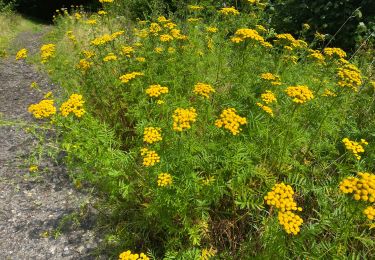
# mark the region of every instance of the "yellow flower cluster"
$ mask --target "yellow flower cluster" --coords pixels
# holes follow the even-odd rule
[[[270,73],[264,73],[260,75],[261,79],[267,80],[267,81],[271,82],[272,85],[277,86],[275,85],[280,85],[282,84],[280,80],[280,77],[277,75]]]
[[[368,201],[372,203],[375,202],[375,175],[370,173],[364,172],[359,172],[358,174],[359,178],[357,177],[348,177],[346,178],[341,182],[339,187],[342,192],[346,194],[353,193],[354,193],[353,198],[358,201],[359,200]]]
[[[99,14],[97,15],[106,15],[107,13],[107,12],[103,10],[99,10],[97,13]]]
[[[195,109],[193,108],[185,109],[181,108],[177,108],[174,112],[172,118],[173,116],[173,129],[180,132],[186,129],[190,129],[191,127],[191,123],[195,122],[196,120],[197,114]]]
[[[351,64],[347,64],[340,68],[339,67],[337,74],[339,79],[338,84],[338,85],[342,87],[348,87],[357,92],[359,87],[362,83],[362,79],[360,71],[355,65]]]
[[[197,83],[194,87],[194,88],[193,92],[198,95],[200,95],[208,99],[210,94],[215,92],[215,90],[211,85],[203,83]]]
[[[285,55],[282,57],[283,61],[288,62],[290,62],[294,64],[297,64],[298,60],[298,57],[294,55]]]
[[[28,53],[27,49],[23,48],[24,49],[19,50],[16,55],[16,60],[25,59],[27,58],[27,51]]]
[[[172,185],[173,181],[172,180],[172,176],[170,174],[166,173],[162,173],[158,175],[158,179],[157,182],[158,186],[163,187],[167,186]]]
[[[303,222],[302,218],[292,212],[297,210],[302,211],[302,207],[297,207],[297,203],[295,202],[293,197],[294,193],[293,189],[290,185],[286,185],[283,183],[275,184],[271,191],[264,197],[266,204],[270,206],[275,206],[279,210],[278,217],[279,223],[284,227],[285,231],[289,234],[293,234],[295,235],[299,233],[300,229],[299,227]]]
[[[136,57],[135,60],[139,62],[144,62],[147,60],[143,57]]]
[[[285,49],[289,50],[293,50],[293,48],[298,48],[307,47],[307,43],[301,40],[296,40],[291,34],[287,33],[283,34],[280,34],[276,35],[277,40],[273,41],[277,44],[281,44]]]
[[[302,211],[302,208],[298,208],[296,203],[293,198],[294,192],[291,186],[290,185],[286,185],[283,183],[279,183],[281,184],[275,184],[271,191],[267,193],[267,194],[264,198],[266,202],[266,204],[270,206],[274,206],[282,212],[296,210]]]
[[[272,91],[266,90],[266,92],[261,94],[261,99],[267,104],[269,104],[277,101],[276,97]]]
[[[38,171],[38,166],[36,165],[30,165],[29,170],[30,174],[31,173]]]
[[[172,29],[170,32],[173,37],[179,40],[186,40],[189,38],[185,35],[181,34],[181,31],[178,29]]]
[[[325,89],[322,95],[322,96],[327,97],[336,97],[337,95],[337,94],[333,92],[333,91],[329,89]]]
[[[159,24],[155,23],[151,23],[150,26],[149,31],[155,35],[157,35],[162,29]]]
[[[152,166],[159,162],[160,162],[160,158],[158,154],[155,151],[147,149],[148,148],[142,148],[141,151],[141,155],[143,158],[143,165],[147,167]]]
[[[98,37],[91,41],[91,44],[97,46],[103,45],[107,43],[112,41],[125,32],[123,31],[119,31],[111,34],[105,34],[99,37]]]
[[[119,77],[119,79],[120,79],[122,83],[127,83],[131,80],[137,77],[138,76],[143,76],[144,74],[145,73],[137,72],[133,72],[131,73],[125,74]]]
[[[375,208],[372,206],[368,206],[363,212],[369,220],[374,220],[375,216]]]
[[[290,211],[286,211],[288,212],[278,212],[278,217],[279,223],[283,226],[285,230],[288,234],[292,234],[297,235],[300,231],[300,227],[303,223],[303,219],[301,217],[294,213]]]
[[[48,100],[43,100],[36,104],[29,105],[28,112],[32,113],[35,118],[40,119],[47,118],[55,114],[56,114],[56,109],[54,105],[54,101],[52,100],[46,99]]]
[[[325,64],[325,59],[323,55],[320,51],[314,50],[308,50],[310,51],[310,55],[309,53],[308,57],[321,64]]]
[[[85,59],[81,59],[77,65],[77,67],[83,71],[83,72],[88,70],[93,64],[93,63],[88,61]]]
[[[154,50],[154,52],[159,54],[163,52],[164,50],[164,48],[160,47],[155,47]]]
[[[171,21],[164,16],[160,16],[159,18],[158,16],[158,20],[157,18],[158,22],[163,23],[167,23]]]
[[[195,11],[204,9],[204,7],[203,6],[193,5],[188,5],[188,9],[193,10]]]
[[[119,255],[119,260],[148,260],[151,259],[144,254],[145,253],[135,254],[137,253],[133,254],[132,253],[130,250],[123,252]],[[112,1],[114,0],[110,0]]]
[[[161,35],[160,36],[160,41],[163,42],[168,42],[173,40],[173,36],[172,36],[168,34],[163,34]]]
[[[73,31],[67,31],[66,34],[69,39],[75,44],[77,43],[77,41],[75,35],[74,36]]]
[[[151,127],[147,127],[144,129],[143,140],[143,141],[148,143],[151,144],[162,140],[161,132],[161,128]]]
[[[252,29],[242,28],[243,29],[238,29],[235,33],[235,34],[231,39],[232,42],[237,43],[244,41],[247,39],[251,39],[259,42],[262,46],[267,47],[272,47],[272,45],[264,40],[264,39],[257,31]]]
[[[206,31],[212,33],[216,33],[218,30],[218,28],[216,27],[210,26],[206,28]]]
[[[106,62],[111,61],[115,61],[117,60],[117,56],[113,53],[108,53],[106,57],[103,58],[103,61]]]
[[[133,47],[129,46],[122,46],[121,51],[121,53],[127,57],[131,57],[129,56],[135,51]]]
[[[220,13],[224,15],[238,15],[239,13],[240,12],[236,9],[234,8],[236,7],[224,7],[220,9],[219,12]]]
[[[41,56],[41,61],[42,63],[46,63],[48,60],[49,59],[54,56],[55,52],[55,44],[45,44],[44,46],[43,44],[40,50]]]
[[[154,85],[151,85],[145,90],[146,94],[150,96],[151,97],[158,97],[162,94],[165,94],[169,92],[169,91],[168,87],[164,87],[158,84]]]
[[[82,53],[85,57],[85,58],[89,59],[94,56],[95,56],[95,53],[92,51],[87,50],[83,50]]]
[[[298,86],[289,86],[285,91],[288,96],[291,97],[293,102],[300,104],[304,103],[314,98],[313,92],[306,86],[300,85],[296,85]]]
[[[90,19],[86,21],[86,24],[93,25],[97,24],[97,20],[93,19]]]
[[[359,153],[363,153],[364,151],[363,145],[368,145],[368,142],[362,138],[360,142],[358,142],[352,141],[347,138],[345,138],[341,141],[344,143],[346,149],[350,151],[358,161],[359,159],[360,161],[361,157],[359,154]]]
[[[80,117],[85,113],[83,106],[84,103],[82,95],[78,94],[72,94],[68,100],[61,105],[60,110],[62,116],[66,117],[71,113],[75,114],[75,116]]]
[[[99,0],[100,3],[111,3],[115,0]]]
[[[260,108],[271,116],[274,117],[274,114],[272,108],[268,106],[262,104],[258,102],[255,104],[260,107]]]
[[[224,126],[224,128],[230,131],[233,135],[237,135],[242,129],[239,126],[247,124],[247,119],[236,114],[236,110],[233,108],[229,108],[224,110],[223,111],[220,116],[220,119],[215,120],[215,125],[220,128]]]
[[[262,33],[263,32],[267,32],[267,29],[262,25],[256,25],[255,27],[257,31]]]
[[[344,51],[340,48],[324,48],[323,50],[324,54],[332,58],[345,58],[347,55],[345,51]]]

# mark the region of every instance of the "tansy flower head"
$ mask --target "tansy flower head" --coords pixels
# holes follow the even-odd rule
[[[314,98],[313,93],[307,86],[299,85],[295,86],[292,86],[288,87],[285,91],[288,96],[291,97],[293,102],[300,104],[306,103],[308,101],[313,99]]]
[[[206,30],[206,31],[211,33],[215,33],[219,30],[218,29],[217,27],[209,26],[211,27],[207,27]]]
[[[169,92],[169,91],[168,87],[162,87],[161,85],[157,84],[153,85],[151,85],[146,89],[145,93],[151,97],[158,97],[162,94],[165,94]]]
[[[261,109],[267,113],[271,116],[273,117],[274,115],[272,108],[271,108],[268,106],[262,104],[258,102],[257,101],[256,105],[261,108]]]
[[[374,220],[375,216],[375,208],[372,206],[368,206],[363,212],[369,220]]]
[[[130,250],[122,252],[119,256],[119,260],[150,260],[149,257],[148,257],[143,253],[138,254],[134,253],[134,255]]]
[[[121,48],[121,52],[124,56],[129,57],[130,57],[131,54],[135,51],[133,47],[129,46],[122,46]]]
[[[370,173],[364,172],[359,172],[357,177],[348,177],[346,178],[342,181],[341,182],[339,186],[340,190],[345,194],[353,194],[353,199],[359,201],[357,200],[367,201],[373,203],[375,202],[375,175]]]
[[[111,61],[115,61],[117,60],[117,56],[113,53],[109,53],[108,55],[107,53],[107,56],[103,58],[103,61],[106,62]]]
[[[151,127],[147,127],[144,129],[143,140],[145,142],[151,144],[162,140],[161,132],[161,128]]]
[[[239,13],[239,11],[234,8],[236,7],[224,7],[220,9],[219,12],[220,13],[224,15],[238,15]]]
[[[346,52],[339,48],[324,48],[323,51],[324,54],[332,58],[345,58],[346,56]]]
[[[30,105],[28,109],[28,112],[32,113],[35,118],[39,119],[48,118],[55,114],[56,113],[56,109],[54,105],[54,100],[48,99],[47,99],[39,102],[40,103]]]
[[[167,34],[163,34],[161,35],[160,36],[160,41],[163,42],[168,42],[173,40],[173,37],[171,35]]]
[[[272,91],[266,90],[266,92],[261,94],[261,99],[267,104],[269,104],[277,101],[275,94]]]
[[[181,108],[177,108],[174,112],[172,117],[173,119],[173,129],[180,132],[186,129],[190,129],[191,127],[191,123],[195,122],[196,120],[197,114],[195,109],[193,108],[185,109]]]
[[[289,234],[297,235],[300,231],[300,226],[302,225],[303,221],[303,220],[301,217],[294,213],[290,211],[285,211],[287,212],[278,212],[278,219],[280,224],[284,227],[285,231]]]
[[[54,57],[55,51],[55,44],[46,44],[41,47],[40,51],[42,63],[46,63],[51,57]]]
[[[172,176],[170,174],[166,173],[162,173],[158,175],[158,179],[157,182],[158,186],[162,187],[166,187],[167,186],[172,185],[173,181],[172,180]]]
[[[131,80],[139,76],[143,76],[144,74],[140,72],[134,72],[126,74],[125,74],[119,77],[119,79],[120,79],[122,83],[127,83]]]
[[[198,83],[194,86],[194,90],[193,92],[198,95],[200,95],[208,99],[210,94],[215,92],[215,90],[211,85],[203,83]]]
[[[27,51],[28,53],[27,49],[23,48],[24,49],[19,50],[16,55],[16,60],[25,59],[27,58]]]
[[[149,167],[154,165],[159,162],[160,162],[160,158],[158,154],[155,151],[147,149],[148,148],[142,148],[141,151],[141,155],[143,158],[143,164],[145,167]]]
[[[362,79],[360,71],[355,65],[351,64],[347,64],[340,68],[339,68],[337,73],[338,79],[338,85],[342,87],[346,87],[350,88],[355,91],[358,91],[359,86],[362,84]]]
[[[228,130],[234,135],[236,135],[242,130],[239,126],[247,124],[247,119],[236,114],[236,110],[233,108],[229,108],[224,110],[223,111],[220,116],[220,118],[215,121],[215,125],[220,128],[223,127]]]
[[[260,75],[261,79],[266,80],[270,82],[271,82],[272,85],[281,85],[280,77],[277,75],[270,73],[264,73]]]
[[[359,154],[364,152],[364,148],[363,147],[364,145],[368,145],[368,142],[362,138],[360,142],[358,142],[352,141],[347,138],[345,138],[341,141],[344,143],[346,149],[350,151],[358,161],[359,159],[360,161],[361,157]]]
[[[79,118],[80,117],[85,113],[83,106],[84,103],[82,95],[78,94],[72,94],[67,101],[62,104],[60,108],[60,113],[61,111],[62,116],[66,117],[71,113],[72,113],[77,117]]]
[[[204,9],[204,7],[203,6],[193,5],[188,5],[188,9],[195,11],[196,11]]]

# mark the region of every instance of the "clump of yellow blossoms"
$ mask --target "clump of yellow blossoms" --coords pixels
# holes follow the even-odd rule
[[[80,117],[85,113],[83,106],[84,103],[82,95],[78,94],[72,94],[68,100],[61,105],[60,110],[62,116],[66,117],[71,113],[75,114],[75,116]]]
[[[292,98],[293,98],[292,101],[299,104],[305,103],[310,100],[314,98],[313,92],[306,86],[300,85],[296,85],[298,86],[289,86],[285,91],[288,96]]]
[[[29,170],[30,174],[31,173],[38,171],[38,166],[36,165],[30,165]]]
[[[168,87],[164,87],[158,84],[154,85],[151,85],[145,90],[146,94],[150,96],[151,97],[158,97],[162,94],[165,94],[169,92],[169,91]]]
[[[269,81],[271,84],[277,86],[275,85],[280,85],[282,84],[280,80],[280,77],[277,75],[270,73],[262,73],[260,77],[265,80]]]
[[[273,41],[277,44],[282,44],[280,45],[284,46],[284,49],[289,50],[293,50],[293,48],[300,48],[307,47],[307,43],[301,40],[296,40],[291,34],[287,33],[285,34],[280,34],[276,35],[277,40]]]
[[[220,9],[219,12],[220,13],[224,15],[238,15],[239,13],[240,12],[236,9],[234,8],[236,7],[224,7]]]
[[[206,248],[202,249],[201,254],[199,260],[208,260],[215,256],[217,252],[217,250],[211,247],[212,248]]]
[[[106,57],[103,58],[103,61],[106,62],[111,61],[115,61],[117,60],[117,56],[113,53],[108,53]]]
[[[159,54],[163,52],[164,50],[164,48],[160,47],[155,47],[154,50],[154,52]]]
[[[141,155],[143,158],[143,165],[146,167],[152,166],[159,162],[160,162],[160,158],[158,154],[155,151],[147,149],[148,148],[142,148],[141,151]]]
[[[135,60],[139,62],[144,62],[147,60],[143,57],[136,57]]]
[[[261,109],[267,113],[271,116],[274,117],[274,114],[272,108],[271,108],[268,106],[262,104],[258,102],[257,101],[256,105],[261,108]]]
[[[167,186],[172,185],[173,181],[172,180],[172,176],[170,174],[166,173],[162,173],[158,175],[158,179],[157,182],[158,186],[163,187]]]
[[[267,104],[269,104],[277,101],[276,97],[272,91],[266,90],[266,92],[261,94],[261,99]]]
[[[132,253],[129,249],[128,251],[122,252],[119,256],[119,260],[149,260],[149,256],[148,258],[144,253],[136,254],[132,254]]]
[[[325,89],[322,95],[322,96],[327,97],[336,97],[337,95],[337,94],[333,92],[333,91],[329,89]]]
[[[85,59],[81,59],[77,65],[77,67],[83,71],[84,72],[88,70],[93,64],[93,62],[91,62]]]
[[[231,39],[231,41],[235,43],[239,43],[246,40],[247,39],[251,39],[260,43],[262,46],[267,47],[272,47],[272,45],[271,44],[266,42],[262,36],[255,30],[251,29],[243,28],[242,29],[238,29],[235,33],[235,34]]]
[[[368,201],[372,203],[375,202],[375,175],[370,173],[364,172],[359,172],[357,177],[348,177],[346,178],[341,182],[339,187],[342,192],[346,194],[353,193],[353,198],[358,201],[359,200]]]
[[[19,50],[16,55],[16,60],[25,59],[27,58],[27,51],[28,53],[27,49],[23,48],[24,49]]]
[[[279,223],[283,226],[285,230],[288,234],[292,234],[297,235],[300,231],[300,226],[302,225],[303,221],[303,220],[301,217],[294,213],[290,211],[286,211],[288,212],[278,212],[278,217]]]
[[[347,55],[345,51],[344,51],[340,48],[324,48],[323,50],[324,54],[332,58],[345,58]]]
[[[97,15],[106,15],[107,13],[107,12],[103,10],[99,10],[97,13],[99,14]]]
[[[375,216],[375,208],[372,206],[368,206],[363,212],[369,220],[374,220]]]
[[[91,44],[97,46],[103,45],[107,43],[112,41],[124,33],[124,31],[120,31],[110,34],[105,34],[99,37],[98,37],[91,41]]]
[[[367,141],[363,139],[359,142],[352,141],[347,138],[345,138],[341,141],[344,143],[346,149],[350,151],[358,161],[359,159],[360,161],[361,157],[359,154],[359,153],[363,153],[364,151],[363,145],[368,145],[368,142],[365,142]]]
[[[224,110],[223,111],[220,116],[220,119],[215,120],[215,125],[220,128],[224,126],[224,128],[230,131],[233,135],[237,135],[242,129],[239,126],[247,124],[247,119],[236,114],[236,110],[233,108],[229,108]]]
[[[215,90],[211,85],[203,83],[197,83],[194,87],[194,88],[193,92],[198,95],[200,95],[208,99],[210,94],[215,92]]]
[[[46,63],[48,60],[49,59],[54,56],[55,52],[55,44],[45,44],[47,45],[43,45],[40,50],[41,56],[41,61],[42,63]]]
[[[186,129],[190,129],[191,127],[191,123],[195,122],[196,120],[197,114],[195,109],[193,108],[185,109],[181,108],[177,108],[174,112],[172,117],[173,119],[173,129],[180,132]]]
[[[111,3],[115,0],[99,0],[100,3]]]
[[[264,197],[266,204],[270,206],[275,206],[279,210],[278,214],[278,218],[279,222],[284,228],[287,233],[297,235],[300,230],[300,226],[303,222],[302,218],[291,211],[302,211],[302,207],[297,207],[297,203],[295,202],[293,197],[294,193],[293,189],[290,185],[286,185],[283,183],[279,184],[275,184],[271,191]]]
[[[143,140],[143,141],[148,143],[151,144],[162,140],[161,132],[161,128],[151,127],[147,127],[144,129]]]
[[[188,9],[195,11],[204,9],[204,7],[203,6],[193,5],[188,5]]]
[[[310,55],[307,56],[312,59],[321,64],[325,64],[325,59],[321,52],[316,50],[308,50],[310,51]]]
[[[127,83],[131,80],[137,77],[138,76],[143,76],[144,74],[145,73],[137,72],[133,72],[131,73],[125,74],[119,77],[119,79],[120,79],[122,83]]]
[[[87,50],[83,50],[82,53],[85,57],[85,58],[89,59],[93,57],[94,55],[95,57],[95,53],[92,51]]]
[[[158,22],[163,23],[167,23],[171,21],[164,16],[160,16],[159,18],[158,16],[158,20],[157,18]]]
[[[342,87],[348,87],[357,92],[359,87],[362,83],[362,79],[360,71],[355,65],[351,64],[348,64],[338,69],[337,75],[339,80],[338,85]]]
[[[283,212],[288,211],[297,210],[302,211],[302,208],[298,208],[296,203],[293,198],[294,192],[291,186],[290,185],[286,185],[283,183],[278,183],[280,184],[275,184],[271,191],[263,198],[266,200],[266,204],[270,206],[275,206],[275,207]]]
[[[160,41],[163,42],[168,42],[173,40],[173,36],[172,36],[168,34],[163,34],[161,35],[160,36]]]
[[[215,27],[209,26],[211,27],[207,27],[206,30],[206,31],[211,33],[215,33],[219,30],[217,29],[219,28]]]
[[[35,118],[40,119],[51,117],[52,115],[56,114],[56,109],[54,105],[54,100],[47,99],[39,102],[40,103],[30,105],[28,109],[28,112],[32,113]]]
[[[150,26],[149,31],[155,35],[157,35],[162,29],[159,24],[155,23],[151,23]]]
[[[127,57],[131,57],[129,56],[134,52],[134,48],[130,46],[122,46],[121,51],[122,54]]]

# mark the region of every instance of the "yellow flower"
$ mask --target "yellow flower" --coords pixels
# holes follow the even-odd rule
[[[325,89],[322,95],[322,96],[327,97],[335,97],[338,95],[329,89]]]
[[[45,63],[52,57],[54,57],[55,51],[55,44],[45,44],[44,46],[43,44],[40,50],[41,52],[41,57],[42,61],[40,62]]]
[[[258,106],[264,111],[273,117],[274,115],[272,108],[271,108],[268,106],[262,104],[258,102],[255,104]]]
[[[76,117],[80,118],[85,112],[83,105],[84,103],[82,95],[78,94],[72,94],[67,101],[62,104],[60,108],[61,115],[64,117],[66,117],[71,113],[75,114]]]
[[[168,87],[162,87],[161,85],[157,84],[153,85],[151,85],[146,89],[145,93],[151,97],[158,97],[162,94],[165,94],[169,92]]]
[[[129,46],[122,46],[121,49],[121,53],[126,56],[129,57],[130,57],[131,54],[135,51],[133,47]]]
[[[107,13],[107,12],[103,10],[99,10],[98,13],[98,15],[106,15]]]
[[[264,26],[260,25],[256,25],[256,30],[260,32],[267,32],[267,30]]]
[[[204,7],[203,6],[193,5],[188,5],[188,9],[195,11],[196,11],[204,9]]]
[[[106,62],[111,61],[115,61],[117,60],[117,56],[115,55],[113,54],[115,53],[108,53],[106,57],[103,58],[103,61]]]
[[[218,28],[216,27],[210,26],[206,28],[206,31],[211,33],[215,33],[218,32]]]
[[[220,116],[220,119],[215,120],[215,125],[220,128],[223,127],[228,130],[234,135],[236,135],[242,130],[239,126],[247,124],[247,119],[236,114],[236,110],[233,108],[229,108],[224,110],[223,110]]]
[[[35,118],[40,119],[46,118],[50,117],[56,113],[56,109],[54,105],[54,101],[49,99],[47,99],[39,102],[40,103],[30,105],[28,109],[28,112],[32,113]]]
[[[162,29],[159,24],[155,23],[151,23],[149,30],[151,34],[152,32],[154,35],[158,35],[156,34],[162,30]]]
[[[267,80],[267,81],[271,82],[272,85],[280,85],[282,84],[280,80],[280,77],[278,75],[270,73],[264,73],[260,75],[261,79]]]
[[[324,54],[332,58],[345,58],[346,56],[346,52],[339,48],[324,48],[323,50]]]
[[[27,58],[27,51],[28,53],[27,49],[23,48],[24,49],[19,50],[16,55],[16,60],[25,59]]]
[[[164,24],[164,27],[169,29],[170,30],[174,29],[174,28],[178,25],[172,22],[167,22],[169,23]]]
[[[291,97],[293,102],[300,104],[306,103],[308,101],[313,99],[314,98],[313,93],[307,86],[299,85],[295,86],[289,86],[285,91],[288,96]]]
[[[320,51],[314,50],[308,50],[310,51],[310,55],[309,53],[308,57],[321,64],[325,64],[325,59],[323,55]]]
[[[266,92],[261,94],[261,99],[267,104],[271,104],[269,103],[275,102],[277,101],[276,97],[272,91],[266,90]]]
[[[284,227],[285,231],[289,234],[297,235],[300,231],[300,226],[302,225],[303,221],[303,220],[301,217],[294,213],[290,211],[285,211],[287,212],[278,212],[278,219],[280,224]]]
[[[85,22],[90,25],[94,25],[97,24],[97,20],[93,19],[90,19]]]
[[[215,92],[215,90],[211,85],[203,83],[197,83],[194,87],[194,88],[193,92],[198,95],[200,95],[208,99],[210,94]]]
[[[160,105],[164,104],[165,102],[162,100],[157,100],[157,104]]]
[[[133,72],[131,73],[125,74],[119,77],[119,79],[120,79],[122,83],[127,83],[131,80],[137,77],[138,76],[144,76],[144,73],[138,72]]]
[[[142,148],[141,151],[141,155],[143,158],[143,165],[146,167],[152,166],[160,162],[160,158],[158,154],[155,151],[147,149],[148,148]]]
[[[172,177],[169,173],[162,173],[158,175],[158,179],[157,182],[158,186],[163,187],[164,187],[172,185],[173,182]]]
[[[93,64],[93,63],[88,61],[85,59],[81,59],[77,65],[77,67],[83,71],[84,72],[88,70]]]
[[[85,57],[85,58],[89,59],[94,56],[95,56],[95,53],[92,51],[87,50],[83,50],[82,53]]]
[[[358,91],[359,86],[362,84],[362,77],[360,71],[355,65],[351,64],[348,64],[338,69],[337,75],[339,80],[338,85],[342,87],[348,87],[350,88],[354,91]]]
[[[119,260],[150,260],[144,253],[136,254],[132,254],[132,253],[129,249],[128,251],[122,252],[119,256]]]
[[[237,30],[234,35],[231,39],[232,42],[237,43],[244,41],[247,39],[249,39],[260,42],[261,43],[265,43],[265,41],[263,37],[259,35],[259,34],[256,30],[244,28]]]
[[[191,127],[191,123],[195,122],[196,120],[197,114],[195,109],[193,108],[185,109],[181,108],[177,108],[174,112],[172,117],[173,119],[173,129],[176,131],[182,132],[183,130],[192,128]]]
[[[223,9],[222,7],[220,11],[219,9],[219,13],[223,14],[224,15],[238,15],[239,13],[240,12],[233,7],[223,7]]]
[[[202,19],[200,18],[188,18],[187,21],[191,23],[197,22]]]
[[[171,35],[167,34],[163,34],[161,35],[160,36],[160,41],[164,42],[168,42],[173,40],[173,37]]]
[[[143,57],[136,57],[135,60],[139,62],[144,62],[147,60]]]
[[[100,3],[112,3],[115,1],[113,0],[99,0]]]
[[[363,153],[364,151],[363,145],[368,145],[368,142],[362,138],[360,142],[358,142],[352,141],[347,138],[345,138],[341,141],[344,143],[346,149],[350,151],[358,161],[359,159],[360,161],[361,157],[359,154],[359,153]]]
[[[144,130],[143,137],[143,141],[150,144],[160,141],[162,141],[161,130],[161,128],[151,127],[146,127]]]
[[[171,21],[164,16],[160,16],[159,18],[158,16],[158,20],[157,18],[158,22],[163,23],[167,23]]]
[[[375,216],[375,208],[372,206],[368,206],[363,212],[369,220],[374,220]]]
[[[353,194],[353,198],[358,201],[360,200],[368,202],[373,203],[375,202],[375,175],[370,173],[364,172],[358,172],[358,177],[351,177],[351,176],[346,178],[342,181],[340,182],[339,189],[345,194]]]
[[[33,173],[34,172],[38,171],[38,166],[36,165],[30,165],[29,170],[29,172]]]
[[[294,192],[291,186],[290,185],[286,185],[283,183],[278,183],[273,186],[272,191],[268,192],[266,196],[264,198],[266,202],[267,205],[276,207],[278,209],[282,212],[299,210],[301,211],[302,209],[297,207],[297,203],[295,202],[293,198]]]
[[[154,52],[159,54],[163,52],[164,50],[164,48],[160,47],[155,47],[154,50]]]

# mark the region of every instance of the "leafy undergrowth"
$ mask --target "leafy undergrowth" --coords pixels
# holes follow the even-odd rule
[[[133,23],[115,14],[110,2],[107,10],[88,15],[79,10],[71,14],[61,11],[55,18],[56,27],[42,47],[40,59],[52,78],[66,89],[67,99],[54,101],[51,97],[28,109],[45,124],[53,123],[60,131],[62,148],[67,154],[66,159],[77,187],[90,183],[102,194],[103,202],[100,207],[107,217],[102,227],[107,233],[107,248],[116,258],[122,251],[143,252],[154,259],[199,259],[218,258],[222,259],[273,258],[312,258],[349,257],[370,258],[374,256],[373,206],[375,195],[374,164],[375,156],[374,81],[362,73],[355,64],[361,60],[351,59],[340,49],[322,47],[320,34],[311,44],[287,34],[276,34],[262,18],[263,11],[253,7],[240,13],[232,8],[217,10],[189,6],[186,18],[158,17]]]

